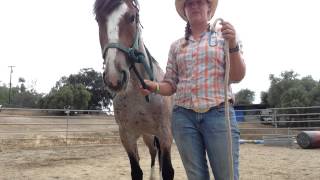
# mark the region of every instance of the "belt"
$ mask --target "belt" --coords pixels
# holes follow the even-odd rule
[[[207,112],[212,108],[224,106],[225,103],[224,102],[220,103],[218,106],[207,108],[203,108],[205,109],[201,108],[192,108],[193,111],[199,113],[206,113]],[[230,98],[229,103],[229,104],[233,104],[233,102]]]
[[[199,109],[201,108],[193,108],[192,110],[195,112],[200,113],[204,113],[208,112],[211,108]]]

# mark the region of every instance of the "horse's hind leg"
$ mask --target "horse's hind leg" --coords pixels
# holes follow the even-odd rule
[[[143,139],[149,150],[150,156],[151,154],[151,167],[154,167],[155,163],[155,161],[156,155],[158,150],[156,145],[155,142],[155,136],[151,135],[145,135],[144,134]]]
[[[130,161],[131,169],[131,174],[132,180],[142,180],[143,178],[143,173],[141,168],[140,167],[139,162],[139,158],[137,144],[137,138],[133,138],[132,136],[124,135],[120,132],[120,137],[123,145],[126,151]],[[131,138],[128,138],[129,137]]]
[[[154,170],[155,161],[158,150],[155,140],[156,137],[152,135],[143,135],[143,139],[149,150],[149,151],[151,158],[151,165],[150,180],[153,180],[154,178],[154,174],[155,168]]]

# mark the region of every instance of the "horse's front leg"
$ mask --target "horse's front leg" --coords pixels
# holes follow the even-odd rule
[[[163,179],[164,180],[173,180],[174,176],[174,170],[172,166],[171,159],[171,151],[172,137],[168,137],[166,136],[162,138],[161,137],[159,138],[160,144],[160,153],[161,151],[160,158],[160,165],[161,175]],[[168,135],[167,133],[166,135]]]
[[[138,152],[137,143],[138,136],[132,135],[130,134],[129,136],[127,133],[123,132],[120,131],[120,135],[121,141],[126,151],[130,161],[131,169],[131,174],[132,180],[142,180],[143,178],[143,172],[139,164],[139,156]]]
[[[155,167],[155,163],[156,157],[158,150],[161,150],[157,148],[157,144],[159,144],[158,140],[156,143],[156,137],[152,135],[143,135],[143,139],[149,150],[149,152],[151,156],[151,167],[150,178],[148,179],[152,180],[155,179],[154,175]]]

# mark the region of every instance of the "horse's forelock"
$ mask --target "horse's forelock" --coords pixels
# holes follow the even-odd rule
[[[105,16],[109,15],[112,11],[122,3],[123,3],[123,0],[96,0],[96,1],[94,5],[94,11],[97,20],[104,20]]]

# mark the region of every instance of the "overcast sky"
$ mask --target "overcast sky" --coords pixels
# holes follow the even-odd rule
[[[102,72],[102,60],[98,37],[98,27],[95,21],[93,11],[94,0],[0,0],[0,84],[9,84],[10,70],[8,66],[14,65],[12,77],[13,86],[17,85],[19,76],[25,78],[27,87],[34,87],[38,92],[47,93],[62,76],[78,73],[81,68],[93,68],[97,71]],[[260,91],[267,91],[270,84],[269,74],[274,74],[278,76],[285,70],[292,70],[298,73],[302,77],[310,75],[316,80],[320,80],[320,55],[319,50],[320,46],[319,1],[313,0],[220,0],[215,17],[221,17],[234,25],[243,43],[244,49],[244,56],[247,67],[247,73],[245,79],[241,82],[232,86],[235,93],[241,89],[248,88],[256,93],[256,102],[260,102]],[[185,23],[176,13],[173,0],[140,0],[141,11],[140,13],[142,24],[144,28],[142,35],[145,43],[164,70],[165,68],[169,47],[173,41],[183,36]]]

